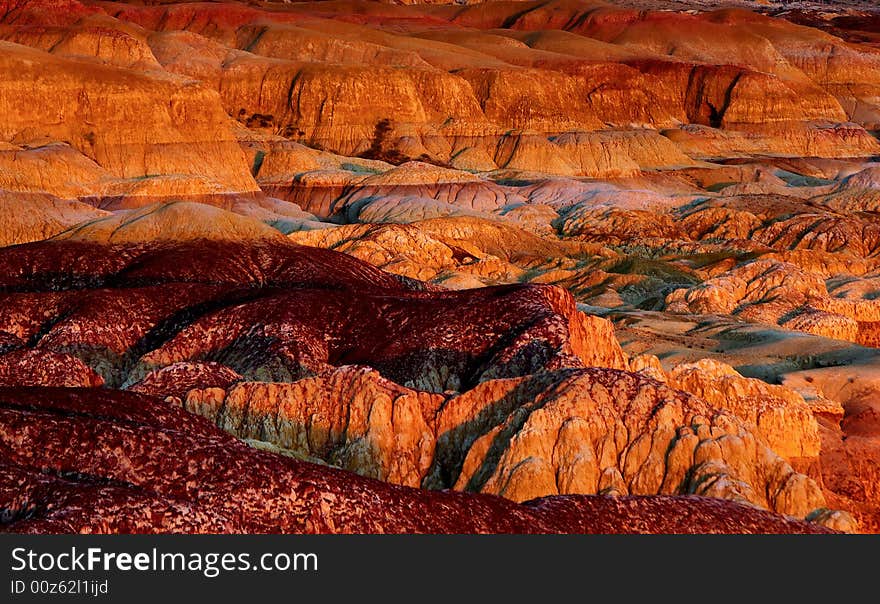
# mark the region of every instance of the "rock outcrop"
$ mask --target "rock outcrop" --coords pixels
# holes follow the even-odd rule
[[[610,498],[566,497],[519,504],[496,497],[409,489],[252,449],[199,418],[157,399],[129,393],[104,393],[94,390],[4,388],[0,393],[4,402],[0,411],[0,476],[0,504],[4,508],[3,531],[18,533],[438,533],[675,532],[827,532],[819,525],[795,521],[733,502],[694,497]]]
[[[810,407],[799,394],[782,386],[770,385],[760,380],[745,378],[727,364],[706,359],[692,364],[682,364],[675,367],[669,376],[668,385],[692,393],[716,408],[727,410],[757,429],[758,433],[776,453],[787,459],[818,456],[820,449],[819,429]]]
[[[390,275],[342,254],[287,244],[239,244],[202,241],[192,244],[101,246],[64,240],[13,248],[2,257],[2,286],[10,290],[0,301],[6,331],[25,340],[34,338],[42,349],[82,355],[111,383],[136,382],[153,370],[183,362],[219,361],[249,379],[288,380],[318,374],[337,364],[367,363],[403,385],[435,391],[466,388],[486,379],[521,375],[543,369],[592,365],[625,368],[626,360],[607,321],[579,313],[570,294],[550,286],[508,286],[463,292],[416,292]]]
[[[641,170],[694,164],[690,156],[715,157],[719,139],[726,153],[867,156],[879,149],[861,125],[874,125],[877,102],[876,53],[821,32],[745,12],[719,11],[696,14],[646,11],[642,14],[586,2],[551,3],[554,9],[530,3],[457,11],[392,6],[360,8],[357,18],[337,19],[325,8],[307,3],[279,10],[266,7],[169,4],[148,7],[75,2],[77,18],[58,19],[44,3],[35,3],[23,14],[10,14],[3,38],[41,51],[49,61],[74,61],[85,71],[107,67],[183,76],[201,82],[202,101],[252,128],[344,155],[394,161],[421,159],[482,171],[498,168],[537,170],[556,174],[611,177],[630,176]],[[706,128],[708,139],[661,137],[656,132],[689,123]],[[252,188],[235,160],[212,180]],[[41,21],[58,21],[39,31],[27,28]],[[216,129],[220,121],[210,117],[205,124]]]
[[[368,368],[344,367],[333,372],[288,384],[243,383],[230,388],[191,389],[182,402],[186,409],[205,416],[240,438],[265,441],[303,456],[321,459],[355,472],[399,484],[492,493],[520,502],[548,495],[613,493],[617,495],[704,494],[753,504],[802,518],[825,504],[820,488],[771,451],[765,442],[786,447],[782,453],[816,457],[819,445],[816,424],[805,405],[786,413],[740,397],[726,414],[702,401],[626,372],[607,369],[569,370],[487,382],[452,398],[399,387]],[[804,433],[802,442],[782,441],[778,418],[786,419]]]
[[[82,387],[86,388],[102,386],[105,380],[76,356],[31,349],[29,350],[17,350],[0,355],[0,385],[7,386]]]
[[[748,262],[692,287],[676,289],[667,296],[665,302],[667,311],[679,313],[730,314],[751,321],[781,325],[786,328],[842,340],[871,344],[875,341],[875,323],[880,315],[880,305],[870,296],[847,297],[843,291],[832,293],[828,291],[823,270],[806,270],[792,263],[769,258]],[[852,266],[844,261],[843,266]]]
[[[237,241],[282,240],[281,233],[256,219],[243,216],[204,204],[187,202],[172,202],[151,205],[135,210],[122,210],[107,216],[83,222],[58,235],[57,239],[105,244],[151,243],[165,241],[181,242],[185,241],[224,240]]]
[[[115,179],[135,179],[160,175],[193,175],[191,194],[254,191],[256,187],[233,133],[229,116],[223,112],[217,93],[198,84],[166,73],[124,70],[96,62],[62,57],[10,42],[0,42],[0,72],[16,75],[15,79],[3,79],[0,84],[0,141],[25,144],[37,141],[65,141]],[[64,172],[45,174],[42,183],[31,182],[31,192],[43,191],[63,196],[70,189],[64,180]],[[84,185],[96,190],[100,183],[85,181]]]

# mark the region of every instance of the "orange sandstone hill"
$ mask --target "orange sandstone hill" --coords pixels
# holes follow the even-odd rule
[[[513,168],[574,175],[621,175],[638,170],[685,165],[720,154],[774,154],[836,157],[872,155],[880,148],[864,128],[876,124],[880,55],[872,48],[855,45],[818,30],[744,11],[727,10],[695,14],[628,10],[593,2],[576,1],[496,3],[468,7],[398,6],[363,1],[300,3],[164,3],[154,6],[69,0],[64,6],[41,0],[4,0],[2,5],[3,70],[19,76],[4,84],[2,139],[19,145],[47,139],[65,142],[94,167],[76,179],[100,196],[118,195],[150,185],[146,190],[193,196],[255,191],[262,162],[247,163],[235,141],[243,136],[235,121],[267,137],[262,154],[272,156],[285,138],[327,151],[395,161],[420,158],[477,170]],[[61,183],[45,182],[46,193],[62,193]],[[39,80],[26,75],[39,68]]]

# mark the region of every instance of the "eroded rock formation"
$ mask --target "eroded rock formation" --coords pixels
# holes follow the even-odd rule
[[[3,527],[12,531],[592,532],[878,530],[876,365],[880,360],[880,172],[880,43],[871,11],[718,8],[707,0],[694,10],[575,0],[448,4],[371,2],[141,2],[0,0],[0,358]]]
[[[90,390],[5,388],[0,391],[0,448],[3,452],[0,486],[5,531],[28,533],[116,533],[120,532],[229,533],[429,532],[436,533],[512,532],[824,532],[820,525],[794,521],[750,507],[708,498],[601,498],[575,497],[537,500],[522,505],[497,497],[409,489],[252,449],[192,414],[154,398],[127,393]],[[674,511],[685,506],[686,516]]]

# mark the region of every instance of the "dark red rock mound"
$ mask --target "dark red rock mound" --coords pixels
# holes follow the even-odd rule
[[[585,347],[615,347],[610,351],[598,351],[592,356],[623,357],[609,333],[586,344],[586,327],[569,294],[545,285],[513,285],[466,291],[426,291],[413,281],[405,282],[349,256],[327,250],[283,244],[230,244],[107,246],[47,242],[11,247],[0,258],[0,324],[15,337],[37,349],[76,356],[99,373],[113,387],[137,382],[151,372],[176,363],[216,362],[247,378],[264,381],[290,381],[345,364],[370,365],[399,383],[433,391],[458,390],[476,383],[484,376],[507,377],[528,374],[545,368],[580,367],[591,354]]]
[[[605,534],[631,533],[636,534],[695,534],[706,533],[729,534],[758,534],[771,533],[834,532],[819,525],[802,523],[770,512],[720,499],[692,496],[628,496],[614,497],[592,496],[554,496],[523,503],[537,512],[551,516],[570,533]]]
[[[235,383],[242,380],[242,376],[231,369],[219,363],[209,362],[207,363],[176,363],[151,372],[142,380],[130,387],[130,391],[148,395],[161,396],[173,396],[183,399],[189,390],[200,388],[219,388],[226,389]]]
[[[173,282],[239,284],[253,286],[273,286],[354,289],[362,288],[399,290],[404,289],[400,280],[364,262],[332,251],[292,244],[203,240],[187,243],[168,243],[103,245],[89,242],[67,241],[44,241],[5,248],[0,259],[0,289],[20,291],[79,289],[93,287],[126,287]]]
[[[97,387],[104,384],[104,380],[98,374],[77,358],[69,355],[36,350],[18,350],[0,356],[0,386],[46,386],[69,387]]]

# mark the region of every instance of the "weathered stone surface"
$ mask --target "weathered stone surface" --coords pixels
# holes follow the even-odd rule
[[[215,361],[246,377],[271,381],[296,379],[320,373],[336,364],[367,363],[402,384],[435,391],[466,388],[486,379],[527,374],[540,369],[590,365],[626,367],[626,360],[607,321],[578,312],[571,294],[551,286],[511,286],[462,292],[414,291],[390,275],[341,254],[281,243],[243,246],[228,243],[104,246],[63,241],[16,247],[2,257],[6,289],[33,290],[3,294],[0,307],[6,331],[22,339],[33,339],[41,349],[78,355],[114,384],[138,381],[153,370],[183,362]]]
[[[96,62],[65,58],[17,44],[1,41],[0,71],[17,77],[0,79],[0,140],[17,144],[46,140],[66,142],[114,178],[127,179],[176,174],[192,175],[192,194],[214,193],[218,191],[254,191],[256,187],[232,132],[230,118],[223,112],[217,94],[198,84],[166,73],[124,70]],[[66,174],[61,170],[43,174],[43,183],[31,182],[29,192],[44,191],[63,195],[70,185],[63,184]],[[99,183],[86,181],[94,191]]]
[[[783,442],[772,410],[748,408],[745,399],[727,403],[728,415],[682,393],[617,369],[569,370],[529,377],[487,381],[464,393],[449,398],[399,387],[366,368],[345,367],[324,375],[287,384],[244,383],[230,389],[204,388],[188,391],[183,403],[186,409],[205,416],[240,438],[266,441],[304,456],[315,457],[359,473],[400,484],[493,493],[518,501],[559,494],[708,494],[767,507],[781,513],[802,517],[825,505],[820,488],[811,480],[798,474],[765,443],[765,439],[797,457],[818,455],[818,435],[815,422],[803,402],[789,414],[807,426],[794,426],[805,435]]]
[[[158,399],[132,394],[84,390],[6,388],[0,391],[0,449],[3,453],[0,487],[4,531],[23,533],[350,533],[429,532],[434,533],[541,532],[824,532],[820,525],[794,521],[750,507],[703,498],[614,499],[570,497],[555,502],[543,499],[522,505],[495,497],[409,489],[252,449],[201,419]],[[678,508],[688,510],[688,522],[679,522]]]
[[[104,379],[82,361],[71,355],[46,352],[33,350],[17,350],[0,355],[0,385],[7,386],[85,387],[97,387],[104,384]]]
[[[239,240],[250,241],[282,239],[281,233],[253,218],[246,217],[204,204],[187,202],[173,202],[151,205],[135,210],[122,210],[111,215],[82,223],[59,235],[59,239],[107,244],[150,243],[168,240],[176,242],[199,240]]]
[[[81,202],[62,200],[43,193],[14,193],[0,190],[0,246],[5,246],[47,239],[81,223],[103,217],[106,213]]]
[[[727,410],[757,429],[758,433],[776,453],[785,458],[814,457],[819,456],[820,444],[818,425],[809,406],[800,394],[782,386],[771,385],[756,379],[745,378],[728,365],[717,361],[705,359],[695,363],[678,365],[670,372],[668,383],[672,387],[692,393],[716,408]]]
[[[242,381],[242,376],[225,366],[214,362],[200,363],[176,363],[151,372],[143,379],[127,388],[131,391],[149,395],[164,397],[184,397],[190,390],[209,387],[228,388],[237,382]]]
[[[457,420],[452,426],[441,422],[457,407],[465,406],[465,417],[472,420],[496,408],[494,412],[475,426],[475,436],[466,440],[461,470],[455,481],[456,487],[498,494],[522,501],[538,495],[579,492],[594,493],[612,485],[631,494],[692,492],[751,502],[800,517],[825,504],[819,487],[804,476],[799,476],[739,419],[713,409],[704,402],[629,373],[592,368],[531,378],[543,386],[518,405],[501,412],[496,403],[513,390],[535,388],[534,383],[511,383],[502,397],[482,396],[491,383],[453,400],[441,413],[438,431],[442,434],[468,421]],[[623,479],[605,483],[609,470]]]

